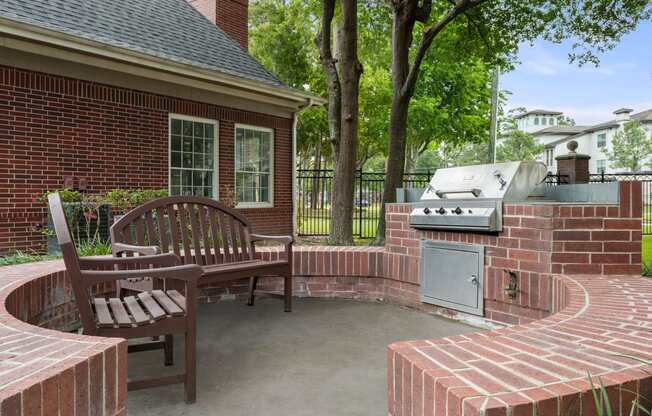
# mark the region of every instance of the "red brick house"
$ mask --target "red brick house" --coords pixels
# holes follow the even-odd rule
[[[104,192],[116,188],[167,188],[171,194],[190,193],[219,198],[236,191],[239,206],[253,221],[258,232],[290,234],[293,227],[293,162],[294,122],[299,111],[310,105],[323,103],[320,98],[288,88],[247,53],[247,0],[130,0],[117,2],[102,0],[3,0],[0,4],[0,230],[0,252],[44,248],[45,237],[37,230],[46,220],[45,205],[38,198],[46,191],[70,185],[92,192]]]

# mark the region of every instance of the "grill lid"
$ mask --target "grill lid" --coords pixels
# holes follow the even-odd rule
[[[547,174],[547,168],[543,163],[535,161],[523,161],[521,162],[510,162],[439,169],[435,173],[421,199],[423,201],[446,199],[497,199],[505,201],[522,201],[526,199],[539,183],[543,181]]]

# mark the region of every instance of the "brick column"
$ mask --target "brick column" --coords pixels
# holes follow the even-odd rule
[[[561,176],[567,177],[567,183],[572,184],[580,184],[589,183],[589,164],[590,156],[588,155],[575,153],[579,144],[572,139],[567,145],[569,153],[565,155],[556,156],[557,164],[557,174]]]

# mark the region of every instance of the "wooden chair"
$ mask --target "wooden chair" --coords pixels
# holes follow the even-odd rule
[[[198,284],[205,284],[249,278],[249,293],[248,304],[253,306],[259,276],[274,275],[284,277],[284,295],[266,294],[285,298],[285,311],[290,312],[292,304],[292,248],[293,238],[289,236],[269,236],[253,234],[248,219],[235,210],[227,207],[212,199],[193,196],[173,196],[153,200],[133,209],[113,224],[110,230],[114,254],[142,250],[159,251],[177,254],[185,264],[195,264],[201,266],[204,272]],[[255,243],[260,241],[274,241],[285,245],[284,255],[278,260],[268,261],[255,258]]]
[[[132,390],[178,383],[185,383],[185,401],[192,404],[196,398],[196,288],[203,271],[200,267],[192,264],[182,265],[179,257],[172,253],[136,256],[120,258],[95,257],[79,258],[69,230],[68,224],[59,195],[55,193],[48,196],[50,209],[58,241],[72,285],[76,303],[80,313],[84,334],[131,339],[138,338],[156,339],[165,334],[166,340],[128,346],[128,352],[164,349],[166,365],[172,364],[171,334],[185,334],[185,373],[177,375],[128,382],[128,390]],[[91,299],[90,290],[96,285],[128,278],[147,278],[163,281],[163,289],[140,293],[136,296],[109,298],[98,297]],[[185,297],[178,290],[166,290],[165,283],[170,280],[185,283]]]

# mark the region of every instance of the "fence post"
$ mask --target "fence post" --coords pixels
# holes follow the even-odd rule
[[[359,180],[358,201],[357,205],[359,218],[359,233],[358,233],[361,238],[363,237],[363,230],[362,226],[363,222],[362,215],[362,201],[363,189],[362,191],[363,185],[363,174],[362,169],[359,169]],[[354,201],[354,206],[355,204],[355,199]]]

